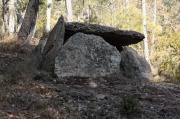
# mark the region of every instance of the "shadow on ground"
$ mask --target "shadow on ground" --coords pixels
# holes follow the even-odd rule
[[[147,82],[138,80],[128,79],[120,74],[113,75],[113,76],[97,78],[92,78],[72,77],[64,79],[59,79],[52,77],[48,73],[37,70],[31,61],[31,55],[27,55],[27,53],[18,51],[16,46],[15,49],[5,50],[0,51],[0,118],[25,119],[33,119],[31,118],[40,119],[89,119],[123,119],[121,118],[136,119],[142,118],[149,119],[179,119],[180,115],[180,87],[174,84],[160,83]]]

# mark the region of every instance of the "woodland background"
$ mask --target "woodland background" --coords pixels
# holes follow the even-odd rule
[[[49,31],[55,25],[58,18],[62,15],[65,17],[66,21],[83,22],[88,23],[92,23],[116,27],[120,29],[130,30],[134,30],[145,34],[147,42],[143,42],[147,45],[145,49],[142,42],[136,45],[132,45],[139,53],[143,55],[143,52],[146,51],[149,58],[152,66],[158,69],[158,77],[155,78],[158,80],[163,80],[173,82],[179,82],[180,80],[180,29],[180,0],[71,0],[40,0],[40,4],[35,33],[33,37],[37,38],[41,38],[45,32]],[[28,0],[2,0],[0,4],[0,25],[1,27],[0,32],[1,38],[8,34],[16,34],[22,21],[23,15],[25,13]],[[8,18],[9,22],[8,27],[4,22],[4,14],[11,14],[12,16]],[[50,18],[50,21],[47,20]],[[5,6],[8,5],[8,7]]]

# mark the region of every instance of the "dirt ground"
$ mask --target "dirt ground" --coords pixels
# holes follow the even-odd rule
[[[93,79],[91,78],[73,77],[64,79],[60,79],[51,76],[45,72],[41,72],[34,68],[33,64],[31,64],[29,57],[23,54],[15,53],[9,53],[1,52],[0,55],[0,119],[180,119],[180,88],[178,85],[167,83],[161,83],[145,82],[138,80],[128,79],[119,74],[120,75],[114,75],[110,77],[105,77]]]

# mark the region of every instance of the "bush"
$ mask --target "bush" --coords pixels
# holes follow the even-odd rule
[[[171,79],[172,80],[180,81],[180,44],[179,40],[180,34],[179,32],[174,32],[176,33],[171,33],[167,35],[163,35],[163,36],[159,38],[156,47],[156,52],[151,56],[153,64],[159,67],[159,71],[160,75],[163,75]]]

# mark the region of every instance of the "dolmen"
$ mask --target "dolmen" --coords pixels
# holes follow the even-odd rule
[[[140,33],[133,31],[120,30],[116,28],[104,26],[96,24],[79,23],[75,22],[69,23],[65,23],[62,15],[55,26],[49,34],[47,41],[44,41],[45,45],[41,53],[42,58],[39,64],[40,69],[49,72],[53,73],[58,76],[59,80],[65,77],[94,77],[92,78],[100,77],[111,76],[109,75],[120,73],[129,78],[140,79],[150,79],[151,75],[151,70],[149,65],[147,61],[142,57],[133,49],[127,46],[140,42],[144,39],[144,35]]]

